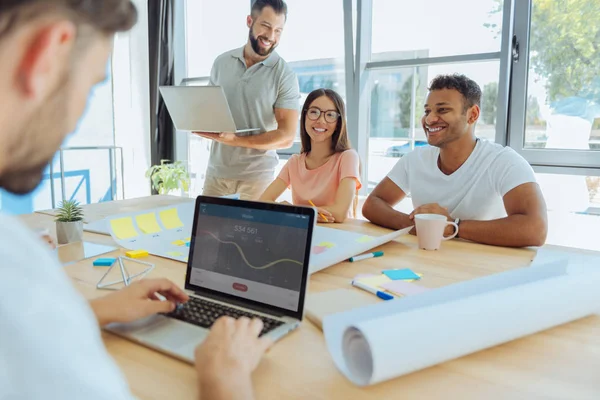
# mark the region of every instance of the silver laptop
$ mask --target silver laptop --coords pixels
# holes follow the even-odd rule
[[[185,282],[185,288],[191,300],[171,313],[153,316],[133,323],[108,325],[105,329],[119,335],[189,362],[193,362],[195,347],[205,339],[213,322],[222,315],[258,317],[264,321],[264,327],[261,333],[276,341],[298,327],[303,317],[308,278],[310,250],[315,217],[314,208],[201,196],[196,201],[189,257]]]
[[[172,120],[177,130],[188,131],[215,132],[233,132],[237,133],[259,131],[259,128],[245,127],[237,128],[232,115],[222,87],[220,86],[161,86],[159,89]]]

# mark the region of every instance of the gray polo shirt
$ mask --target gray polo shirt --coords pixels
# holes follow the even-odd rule
[[[299,87],[296,75],[282,58],[275,51],[265,60],[247,68],[241,47],[222,54],[215,61],[211,71],[210,84],[222,86],[234,119],[237,129],[259,128],[261,132],[239,133],[237,135],[254,135],[277,129],[274,108],[291,109],[299,110]],[[208,176],[219,178],[252,181],[273,179],[275,169],[278,163],[278,157],[275,150],[260,150],[226,145],[213,141],[207,172]]]

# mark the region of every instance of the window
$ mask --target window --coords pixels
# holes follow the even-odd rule
[[[597,72],[600,61],[600,49],[597,45],[600,34],[600,9],[596,0],[567,1],[563,0],[532,0],[518,3],[515,12],[515,34],[519,44],[519,61],[513,61],[510,144],[518,151],[535,167],[551,167],[558,172],[560,167],[598,168],[600,157],[600,77]],[[581,168],[580,173],[588,173]]]
[[[503,0],[459,0],[451,2],[440,0],[420,3],[401,0],[372,0],[372,23],[365,22],[366,27],[362,35],[370,35],[369,63],[365,64],[369,83],[365,87],[369,92],[357,107],[368,107],[367,124],[360,124],[368,133],[367,152],[359,149],[359,153],[367,156],[367,174],[368,184],[364,186],[369,193],[384,178],[400,157],[418,146],[428,145],[421,124],[424,102],[430,81],[439,74],[462,73],[476,81],[483,91],[481,116],[476,129],[476,136],[495,141],[503,127],[495,121],[504,111],[498,109],[499,88],[504,81],[500,74],[501,60],[502,21],[504,4]]]
[[[500,51],[501,37],[495,33],[502,28],[502,1],[492,0],[436,0],[422,1],[400,0],[373,0],[372,39],[372,61],[438,57]],[[488,28],[494,26],[493,30]]]
[[[217,56],[231,49],[242,47],[246,42],[248,35],[248,29],[246,25],[246,18],[250,10],[250,0],[229,0],[225,2],[202,0],[186,0],[186,52],[188,77],[209,77],[213,62]]]

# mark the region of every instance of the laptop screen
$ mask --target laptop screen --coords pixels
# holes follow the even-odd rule
[[[302,310],[307,277],[314,213],[312,209],[226,199],[201,197],[197,201],[188,268],[188,281],[199,294],[218,293],[230,298],[236,298],[267,306],[268,310],[274,308],[292,311],[293,316]]]

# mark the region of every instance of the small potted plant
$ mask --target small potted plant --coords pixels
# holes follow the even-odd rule
[[[159,194],[176,194],[181,195],[189,190],[190,180],[189,174],[185,166],[180,160],[173,163],[168,160],[161,160],[160,165],[155,165],[149,168],[146,173],[146,178],[151,178],[152,186]]]
[[[81,242],[83,238],[83,211],[79,203],[75,200],[71,200],[67,201],[64,201],[59,204],[58,213],[55,220],[56,222],[56,226],[57,240],[58,244],[66,244],[76,242]]]

